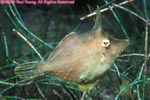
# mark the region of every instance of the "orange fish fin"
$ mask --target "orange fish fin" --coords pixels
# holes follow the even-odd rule
[[[63,40],[59,43],[55,49],[48,58],[49,59],[50,59],[55,56],[57,56],[61,51],[62,53],[62,48],[66,48],[66,47],[70,45],[68,44],[72,44],[75,43],[75,42],[78,38],[78,34],[74,33],[76,32],[71,32],[71,33],[65,36]]]

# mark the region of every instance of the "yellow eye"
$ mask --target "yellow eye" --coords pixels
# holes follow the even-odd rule
[[[110,45],[110,41],[107,39],[103,39],[101,46],[104,47],[108,47]]]

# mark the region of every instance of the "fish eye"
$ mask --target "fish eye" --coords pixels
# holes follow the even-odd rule
[[[108,47],[110,45],[110,41],[107,39],[103,39],[101,46],[104,47]]]

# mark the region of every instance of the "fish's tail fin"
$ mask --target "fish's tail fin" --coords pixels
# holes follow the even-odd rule
[[[45,74],[38,69],[38,64],[40,63],[28,63],[30,64],[25,64],[17,66],[14,70],[16,75],[20,77],[21,78],[25,79],[30,78],[32,78]]]

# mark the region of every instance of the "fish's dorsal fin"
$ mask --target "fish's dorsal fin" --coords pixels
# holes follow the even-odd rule
[[[96,16],[95,23],[93,27],[93,30],[96,30],[96,35],[97,37],[101,37],[101,38],[105,37],[105,34],[102,29],[102,22],[101,15],[99,9],[98,9],[94,12],[96,12]]]
[[[50,59],[55,56],[59,54],[60,51],[61,53],[62,48],[68,45],[69,46],[68,44],[71,43],[75,42],[78,38],[78,34],[76,32],[72,32],[70,33],[64,37],[64,39],[60,41],[60,42],[55,49],[50,55],[48,58],[49,59]]]
[[[100,9],[96,10],[96,18],[95,23],[93,27],[93,29],[95,29],[102,28],[102,24],[101,15],[99,10]]]

